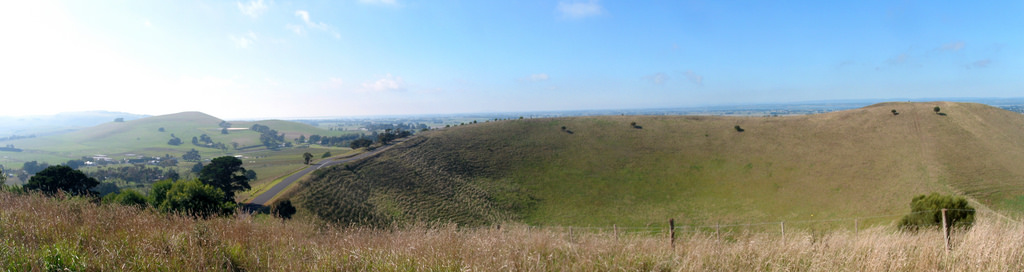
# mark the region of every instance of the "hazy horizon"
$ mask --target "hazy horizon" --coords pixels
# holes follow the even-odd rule
[[[45,0],[9,3],[0,13],[0,26],[9,37],[0,48],[0,89],[5,90],[0,116],[48,115],[63,112],[103,110],[152,115],[195,110],[226,119],[361,116],[691,107],[714,105],[793,103],[810,101],[874,99],[878,97],[1018,97],[1023,81],[1017,74],[1024,66],[1020,33],[1024,3],[1007,1],[935,3],[826,2],[804,1],[763,3],[704,1],[640,3],[617,1],[418,2],[403,0],[357,0],[308,3],[270,0],[209,2],[197,1],[90,2]]]

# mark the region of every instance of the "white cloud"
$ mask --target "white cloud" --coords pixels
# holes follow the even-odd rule
[[[287,24],[285,28],[299,35],[301,35],[305,33],[305,29],[302,26],[298,25],[291,24]]]
[[[658,85],[662,85],[671,78],[668,75],[664,73],[659,72],[654,74],[650,75],[644,77],[644,79]]]
[[[699,86],[703,86],[703,76],[697,74],[690,70],[687,70],[684,74],[684,75],[690,82]]]
[[[299,16],[308,27],[313,28],[325,30],[329,27],[327,24],[320,22],[314,22],[310,20],[310,17],[308,11],[301,10],[297,10],[295,13],[296,16]]]
[[[379,4],[396,6],[399,5],[396,0],[361,0],[358,2],[369,4]]]
[[[958,42],[953,42],[946,44],[939,48],[940,50],[947,51],[958,51],[964,48],[965,44],[963,41],[956,41]]]
[[[384,77],[373,82],[367,82],[362,84],[362,87],[368,90],[375,91],[402,91],[406,89],[405,84],[402,78],[394,76],[389,73]]]
[[[247,34],[239,36],[231,35],[230,34],[228,38],[233,41],[238,48],[247,48],[251,45],[259,38],[254,32],[250,31]]]
[[[597,0],[590,0],[585,2],[575,1],[571,2],[563,1],[559,2],[557,9],[563,16],[570,18],[582,18],[600,15],[604,13],[604,9]]]
[[[519,82],[534,82],[545,81],[549,79],[550,78],[548,74],[543,73],[539,73],[537,74],[533,74],[529,76],[518,79]]]
[[[296,16],[300,17],[306,26],[313,29],[318,29],[323,31],[328,32],[336,39],[340,39],[340,34],[332,29],[331,26],[325,23],[312,21],[310,18],[309,12],[304,10],[297,10],[295,13]],[[285,27],[297,34],[302,34],[306,31],[301,26],[289,24]]]
[[[151,21],[147,19],[147,21],[146,19],[143,23],[144,26],[148,27],[152,27]]]
[[[267,10],[267,6],[264,4],[263,0],[257,0],[253,1],[249,1],[246,5],[240,2],[236,2],[239,9],[242,13],[253,18],[257,18],[261,15]]]
[[[971,64],[974,67],[980,68],[984,68],[990,65],[992,61],[990,60],[992,59],[985,59],[977,61],[976,61]]]

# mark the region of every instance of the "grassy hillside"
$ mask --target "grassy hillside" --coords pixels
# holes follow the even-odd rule
[[[599,231],[567,231],[563,229],[505,225],[500,228],[420,227],[386,229],[346,228],[298,220],[284,221],[274,218],[241,215],[235,217],[200,220],[118,205],[98,205],[83,199],[62,200],[35,195],[21,196],[0,191],[0,270],[11,271],[359,271],[765,271],[1017,271],[1024,269],[1024,229],[1021,225],[983,221],[968,231],[954,232],[952,251],[944,251],[938,230],[903,233],[878,227],[857,232],[839,231],[823,233],[788,229],[784,237],[775,232],[738,233],[719,239],[712,233],[679,233],[674,247],[670,245],[664,230],[651,234]]]
[[[663,224],[667,218],[675,218],[683,224],[707,224],[830,219],[907,213],[912,196],[931,192],[964,193],[983,207],[1013,214],[1024,210],[1024,119],[1022,115],[979,104],[937,102],[933,103],[886,103],[853,110],[816,115],[781,117],[645,116],[609,116],[502,121],[463,126],[423,134],[388,152],[358,165],[340,166],[317,174],[296,197],[305,211],[333,221],[408,221],[435,220],[477,224],[511,219],[539,225],[649,226]],[[865,224],[891,224],[892,218],[870,221]],[[943,116],[932,111],[935,106],[941,107]]]
[[[259,187],[295,170],[302,167],[302,153],[309,152],[318,156],[330,150],[333,154],[343,154],[351,149],[319,146],[276,150],[266,150],[260,142],[258,133],[248,129],[254,124],[260,124],[286,134],[286,140],[290,141],[300,135],[313,135],[338,136],[347,132],[325,130],[301,123],[277,120],[246,122],[232,122],[232,128],[228,134],[222,134],[220,124],[222,120],[200,112],[184,112],[173,114],[143,118],[124,122],[111,122],[62,134],[7,141],[3,144],[14,144],[24,152],[0,152],[4,159],[0,163],[9,168],[17,169],[27,161],[36,161],[58,164],[85,156],[90,157],[100,153],[114,159],[134,157],[130,154],[161,157],[167,154],[178,157],[192,149],[198,150],[203,158],[211,158],[228,155],[243,155],[244,167],[257,172],[259,180],[251,182],[254,187]],[[191,144],[192,137],[198,137],[203,134],[210,136],[214,142],[224,143],[229,150],[200,147]],[[187,173],[194,163],[182,162],[177,168],[179,173]],[[181,139],[184,143],[177,146],[167,145],[172,134]],[[232,143],[238,143],[240,147],[257,146],[240,150],[233,149]]]

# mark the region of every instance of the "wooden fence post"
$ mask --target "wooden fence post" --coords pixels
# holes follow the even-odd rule
[[[618,240],[618,236],[617,225],[615,224],[613,224],[613,234],[616,241]]]
[[[859,223],[858,219],[854,219],[855,227],[855,235],[859,233]]]
[[[674,249],[675,238],[675,234],[674,219],[670,219],[669,221],[670,231],[670,244],[672,249]]]
[[[946,213],[947,209],[941,209],[942,217],[942,222],[944,241],[944,245],[947,253],[950,249],[950,235],[949,226],[948,226]]]
[[[716,233],[716,239],[720,239],[720,222],[718,223],[716,223],[716,230],[715,235]]]
[[[785,226],[784,221],[781,221],[780,224],[781,231],[782,237],[782,241],[784,247],[786,242],[785,235]]]

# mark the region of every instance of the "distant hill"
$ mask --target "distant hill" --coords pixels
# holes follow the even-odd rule
[[[662,223],[671,217],[684,224],[738,223],[809,220],[905,214],[913,196],[933,192],[966,194],[980,207],[1014,215],[1024,210],[1024,115],[980,104],[941,102],[883,103],[857,109],[814,115],[779,117],[668,116],[607,116],[514,120],[468,125],[424,133],[385,153],[354,165],[338,166],[315,173],[294,198],[308,212],[330,221],[373,223],[435,221],[482,224],[511,220],[543,225],[641,226]],[[892,216],[868,223],[890,224]],[[938,105],[941,115],[932,110]]]
[[[97,111],[90,111],[86,112],[69,112],[46,116],[26,116],[16,117],[0,116],[0,138],[5,138],[13,135],[24,136],[28,136],[32,135],[41,136],[65,132],[109,122],[113,122],[117,118],[122,118],[127,121],[147,117],[147,115],[142,115],[119,112]]]
[[[265,125],[286,135],[334,135],[342,132],[333,132],[300,123],[276,120],[249,122],[233,122],[228,134],[222,134],[221,119],[199,112],[184,112],[173,114],[155,116],[121,122],[109,122],[60,134],[8,141],[4,141],[26,151],[18,153],[8,153],[15,165],[20,165],[20,161],[38,160],[58,163],[95,154],[133,154],[159,156],[170,154],[177,156],[193,148],[199,149],[205,158],[211,155],[224,155],[223,151],[212,148],[201,148],[191,144],[191,139],[206,134],[216,143],[223,143],[233,152],[233,143],[238,143],[240,147],[261,145],[258,133],[248,129],[254,124]],[[168,141],[172,139],[172,134],[184,143],[177,146],[168,145]]]

